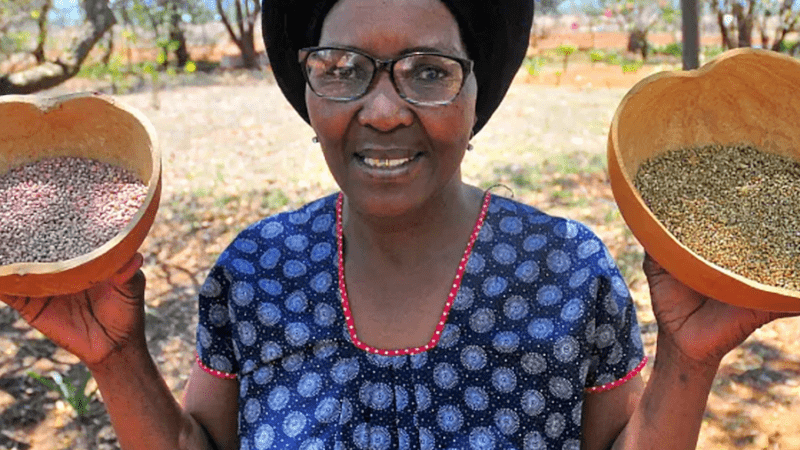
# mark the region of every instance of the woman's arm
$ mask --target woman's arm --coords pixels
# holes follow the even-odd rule
[[[184,392],[183,404],[184,410],[202,425],[215,443],[218,450],[233,450],[239,448],[238,429],[238,403],[239,385],[238,380],[224,379],[208,374],[195,364]]]
[[[616,438],[621,432],[629,421],[638,404],[644,388],[644,383],[640,374],[627,382],[613,389],[597,393],[587,393],[584,400],[582,415],[582,450],[608,450]]]
[[[17,310],[26,321],[58,345],[79,357],[89,368],[96,380],[123,449],[176,450],[235,449],[235,426],[231,435],[230,421],[236,422],[236,397],[238,391],[236,382],[212,382],[196,376],[190,381],[187,397],[187,409],[183,411],[167,387],[148,350],[144,330],[144,302],[145,278],[141,271],[142,257],[138,253],[130,262],[109,280],[80,293],[46,298],[0,296],[0,300]],[[191,392],[204,391],[213,395],[199,396]],[[201,423],[207,424],[208,433],[202,428]],[[217,445],[213,444],[208,436],[212,436]],[[223,419],[222,413],[230,416]]]
[[[113,355],[100,366],[90,367],[99,387],[122,449],[127,450],[233,450],[238,448],[237,435],[237,409],[238,381],[218,379],[196,368],[192,373],[186,388],[184,399],[185,408],[181,408],[164,381],[149,353],[131,349]]]
[[[716,372],[713,368],[703,367],[690,371],[690,365],[685,362],[671,360],[663,346],[659,351],[646,387],[640,375],[624,384],[608,391],[585,395],[582,426],[583,432],[582,450],[633,449],[695,449],[711,385]]]
[[[592,394],[588,395],[584,409],[585,430],[584,449],[603,449],[605,436],[613,435],[619,422],[629,416],[624,427],[611,448],[616,449],[655,449],[686,450],[695,449],[710,390],[721,360],[728,352],[740,344],[755,330],[766,323],[791,314],[752,310],[729,305],[703,296],[677,281],[647,254],[644,263],[644,271],[648,279],[653,307],[659,329],[653,370],[633,412],[625,409],[627,392],[614,393],[619,387],[608,392],[610,396],[593,398]],[[615,419],[594,417],[605,413],[614,415]],[[588,430],[594,426],[599,426],[600,430]],[[592,436],[600,436],[595,443]]]
[[[653,369],[641,399],[624,429],[614,443],[612,449],[635,449],[639,450],[668,448],[672,450],[695,449],[710,390],[718,365],[699,365],[695,362],[688,360],[675,349],[659,342]]]

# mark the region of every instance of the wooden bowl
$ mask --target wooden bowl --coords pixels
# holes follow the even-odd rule
[[[126,227],[112,239],[89,253],[67,260],[48,263],[17,263],[0,266],[0,293],[21,296],[40,297],[79,292],[112,276],[134,255],[149,231],[159,205],[161,185],[161,157],[154,128],[144,115],[108,96],[99,94],[83,93],[50,98],[30,96],[0,96],[0,175],[13,168],[48,157],[84,157],[119,166],[137,175],[149,188],[143,204]]]
[[[674,276],[688,286],[709,297],[732,304],[756,309],[782,311],[800,311],[800,292],[762,284],[734,273],[708,261],[681,243],[662,225],[648,208],[634,186],[633,179],[640,165],[649,158],[674,149],[712,144],[749,144],[763,151],[800,160],[800,98],[797,94],[800,83],[800,61],[772,51],[749,49],[736,49],[725,53],[696,70],[658,73],[643,79],[630,90],[618,106],[610,128],[608,147],[608,166],[612,190],[624,220],[649,254]]]

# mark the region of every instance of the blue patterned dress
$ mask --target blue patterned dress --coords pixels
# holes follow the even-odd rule
[[[606,248],[590,230],[577,222],[549,216],[527,205],[487,193],[483,214],[476,224],[473,245],[468,247],[453,293],[428,348],[385,350],[367,347],[358,340],[348,312],[337,243],[337,194],[321,199],[298,210],[267,218],[245,229],[219,258],[202,288],[197,339],[197,362],[212,375],[239,379],[239,432],[242,450],[285,449],[372,449],[579,450],[583,396],[616,386],[637,374],[645,362],[638,323],[628,289]]]

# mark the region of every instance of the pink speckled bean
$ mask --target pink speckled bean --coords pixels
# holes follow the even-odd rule
[[[13,169],[0,177],[0,265],[24,262],[55,262],[73,258],[89,252],[111,239],[127,225],[143,203],[147,193],[147,187],[134,175],[122,168],[90,159],[70,157],[59,157],[42,160]]]

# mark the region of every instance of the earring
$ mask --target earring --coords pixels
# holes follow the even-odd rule
[[[474,147],[473,146],[470,142],[467,147],[467,151],[472,151]]]
[[[316,144],[319,143],[319,140],[317,136],[313,136],[315,137],[312,137],[312,143]]]

